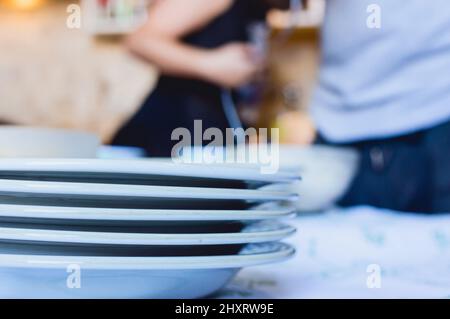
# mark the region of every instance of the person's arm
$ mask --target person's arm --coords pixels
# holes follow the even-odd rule
[[[258,67],[252,61],[248,46],[242,43],[235,43],[215,49],[204,49],[195,47],[182,43],[181,38],[205,26],[215,18],[224,12],[233,4],[233,0],[159,0],[150,8],[148,21],[141,29],[129,36],[126,42],[128,47],[133,53],[157,66],[163,73],[177,76],[207,80],[223,86],[232,87],[238,86],[246,82],[254,75]]]

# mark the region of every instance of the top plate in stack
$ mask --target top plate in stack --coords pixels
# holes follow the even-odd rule
[[[0,179],[53,181],[66,182],[86,182],[162,186],[204,187],[223,188],[255,188],[274,183],[289,183],[300,178],[298,174],[290,172],[280,172],[273,174],[261,174],[259,168],[235,165],[220,165],[210,164],[206,165],[192,164],[178,164],[170,161],[158,160],[118,160],[84,159],[16,159],[14,160],[0,160]]]

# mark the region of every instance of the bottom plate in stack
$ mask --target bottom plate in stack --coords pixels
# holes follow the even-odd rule
[[[295,249],[286,244],[274,242],[248,245],[235,255],[220,256],[158,257],[107,257],[23,255],[19,254],[0,254],[0,297],[5,298],[160,298],[198,298],[210,295],[217,291],[229,282],[241,268],[283,261],[294,255]]]

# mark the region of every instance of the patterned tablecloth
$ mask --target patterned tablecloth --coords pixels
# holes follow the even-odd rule
[[[390,212],[367,207],[362,207],[349,210],[337,210],[322,214],[299,217],[291,222],[298,227],[298,233],[288,241],[297,247],[298,253],[294,258],[284,263],[245,269],[219,294],[218,298],[450,298],[450,215],[427,216]]]

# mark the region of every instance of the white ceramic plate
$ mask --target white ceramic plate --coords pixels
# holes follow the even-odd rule
[[[212,294],[225,286],[241,268],[283,261],[293,256],[295,252],[294,248],[288,245],[280,243],[249,244],[239,254],[230,256],[194,257],[81,257],[59,256],[7,255],[0,255],[0,298],[88,298],[92,299],[111,298],[153,298],[201,298]],[[69,281],[71,275],[81,280]]]
[[[30,194],[54,195],[82,196],[96,196],[101,197],[105,196],[118,197],[168,198],[177,199],[201,199],[224,200],[266,201],[289,200],[296,196],[285,192],[257,190],[245,190],[210,188],[181,187],[163,186],[120,185],[114,184],[78,183],[54,182],[25,181],[19,180],[1,180],[0,187],[0,193],[6,193],[17,194],[21,193]]]
[[[256,190],[230,189],[159,186],[118,185],[112,184],[77,183],[47,182],[12,180],[2,180],[0,184],[0,203],[7,204],[29,204],[57,206],[74,206],[132,208],[161,208],[168,209],[209,208],[224,209],[234,205],[242,205],[242,208],[252,203],[275,201],[289,201],[295,199],[297,195],[285,192]]]
[[[290,217],[296,210],[279,207],[272,205],[266,207],[262,206],[247,210],[160,210],[105,208],[64,207],[50,206],[14,205],[0,205],[0,222],[77,225],[118,226],[132,226],[141,227],[158,226],[179,226],[204,225],[227,222],[234,222],[247,223],[259,221],[286,218]]]
[[[115,245],[148,246],[157,245],[162,246],[185,245],[223,245],[257,243],[275,241],[283,239],[295,233],[295,228],[290,226],[277,223],[270,223],[266,222],[252,225],[245,227],[242,231],[238,232],[206,233],[133,233],[111,232],[71,231],[69,227],[58,227],[58,230],[50,229],[40,229],[37,225],[36,227],[22,228],[0,227],[0,242],[43,243],[52,243],[89,246],[90,245]]]
[[[0,160],[0,178],[15,179],[49,180],[64,181],[82,181],[108,183],[139,184],[166,186],[179,186],[220,187],[231,183],[242,182],[258,186],[273,183],[289,182],[299,179],[299,174],[281,171],[275,174],[262,174],[257,167],[226,164],[222,165],[216,164],[203,165],[197,164],[180,164],[167,160],[156,159],[126,160],[80,159],[17,159],[15,160]]]

